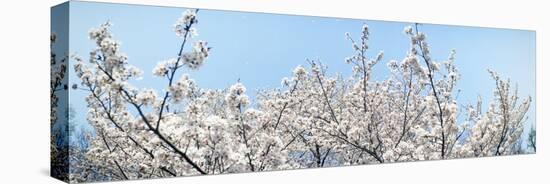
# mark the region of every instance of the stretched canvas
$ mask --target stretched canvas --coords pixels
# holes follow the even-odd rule
[[[269,171],[434,160],[525,154],[536,153],[535,108],[535,31],[443,25],[408,22],[399,22],[198,9],[190,7],[167,7],[72,1],[51,8],[51,176],[67,182],[91,182]]]

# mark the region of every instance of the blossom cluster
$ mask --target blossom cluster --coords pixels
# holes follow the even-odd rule
[[[186,10],[182,15],[176,22],[174,25],[174,30],[177,36],[182,37],[190,36],[194,36],[197,35],[196,30],[195,28],[190,26],[198,22],[196,16],[197,18],[197,11],[190,10]]]

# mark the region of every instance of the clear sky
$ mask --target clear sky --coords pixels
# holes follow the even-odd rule
[[[307,65],[306,59],[318,59],[329,67],[329,73],[340,73],[347,77],[351,72],[351,66],[345,63],[343,59],[353,54],[350,42],[343,36],[347,31],[358,40],[363,23],[368,24],[371,32],[369,56],[374,57],[379,51],[384,50],[384,60],[374,68],[374,79],[379,80],[387,78],[386,62],[393,59],[400,61],[405,57],[409,44],[408,38],[403,32],[403,28],[413,23],[300,16],[208,10],[203,9],[198,12],[199,23],[196,27],[200,35],[194,40],[204,40],[213,48],[204,66],[197,71],[185,71],[203,88],[227,88],[239,79],[247,88],[253,97],[254,89],[280,87],[281,78],[291,75],[292,69],[298,65]],[[457,49],[456,64],[462,77],[458,84],[461,91],[458,101],[461,105],[476,104],[478,94],[483,98],[485,108],[491,98],[495,85],[486,69],[496,70],[503,78],[510,78],[513,83],[518,83],[520,98],[525,98],[530,95],[533,99],[528,115],[529,119],[525,128],[529,129],[535,121],[535,31],[423,24],[418,28],[427,34],[433,58],[440,61],[447,59],[451,49]],[[133,82],[139,87],[159,89],[165,89],[166,79],[152,76],[152,70],[157,62],[176,57],[181,41],[172,30],[173,25],[186,8],[175,8],[82,2],[72,1],[70,21],[70,53],[79,55],[87,59],[89,53],[94,47],[94,43],[88,39],[88,30],[107,21],[113,22],[112,30],[115,38],[122,43],[121,50],[129,56],[129,63],[144,70],[143,80]],[[86,105],[84,100],[85,92],[70,90],[70,104],[75,108],[77,121],[85,123]],[[71,67],[70,82],[80,84]]]

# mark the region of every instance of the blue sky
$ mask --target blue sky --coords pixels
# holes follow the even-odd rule
[[[329,72],[349,76],[352,66],[345,64],[344,59],[353,54],[350,42],[345,39],[344,33],[349,32],[357,39],[360,35],[361,28],[364,23],[369,25],[371,35],[369,55],[373,58],[379,51],[384,50],[384,60],[374,68],[374,78],[378,80],[386,78],[388,72],[385,63],[393,59],[400,61],[404,57],[409,46],[408,37],[403,34],[403,28],[413,23],[282,15],[274,14],[208,10],[200,10],[198,16],[199,23],[196,27],[200,35],[194,40],[205,40],[213,48],[205,65],[197,71],[185,71],[204,88],[227,88],[239,79],[253,95],[255,89],[280,87],[281,78],[291,75],[291,70],[298,65],[307,65],[306,59],[318,59],[329,67]],[[492,97],[494,83],[486,69],[492,69],[519,85],[519,94],[522,99],[530,95],[533,99],[528,115],[527,130],[535,121],[535,31],[423,24],[418,28],[427,34],[433,58],[440,61],[447,59],[451,49],[457,49],[456,64],[462,77],[457,86],[462,90],[458,100],[461,105],[476,104],[478,94],[483,98],[485,108]],[[122,51],[128,55],[129,63],[144,70],[143,80],[135,81],[135,85],[145,88],[165,89],[166,79],[153,77],[151,72],[156,63],[176,56],[181,41],[172,30],[173,24],[186,8],[177,8],[82,2],[72,1],[70,21],[70,53],[80,55],[87,59],[89,53],[94,47],[94,43],[88,39],[88,30],[110,20],[113,24],[112,29],[114,37],[122,43]],[[77,121],[85,123],[86,105],[84,100],[85,92],[72,90],[70,94],[70,103],[77,111]],[[71,68],[70,83],[80,83]]]

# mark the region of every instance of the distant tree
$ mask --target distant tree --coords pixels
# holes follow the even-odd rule
[[[535,151],[536,153],[536,129],[535,131],[534,126],[532,126],[528,135],[528,147],[532,149],[534,153]]]

